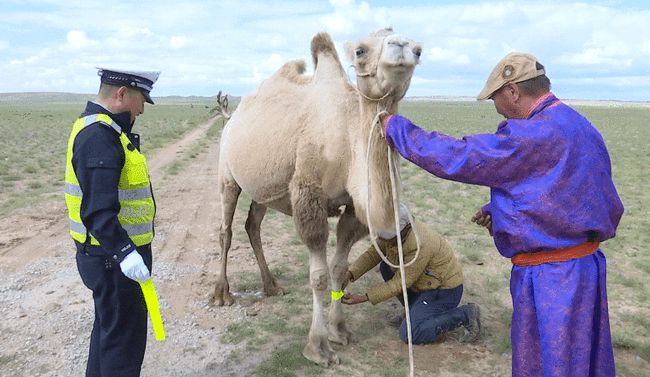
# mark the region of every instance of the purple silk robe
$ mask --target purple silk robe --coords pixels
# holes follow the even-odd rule
[[[482,209],[491,214],[494,241],[499,253],[508,258],[523,252],[549,251],[578,245],[588,241],[604,241],[615,236],[615,231],[623,212],[623,206],[612,181],[610,159],[602,136],[584,117],[549,93],[541,98],[532,106],[526,119],[508,119],[499,124],[496,133],[471,135],[458,139],[436,132],[425,131],[399,115],[392,116],[387,125],[387,140],[403,157],[439,177],[460,182],[491,187],[491,201]],[[512,343],[513,351],[513,376],[615,376],[607,307],[605,258],[600,250],[592,255],[563,262],[526,267],[513,266],[511,277],[511,291],[513,302]]]

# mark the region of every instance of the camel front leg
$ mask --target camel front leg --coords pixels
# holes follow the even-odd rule
[[[348,258],[351,247],[368,233],[367,227],[357,220],[354,214],[354,210],[352,206],[347,206],[345,211],[341,216],[337,225],[337,247],[336,252],[330,263],[330,275],[332,279],[332,291],[341,291],[343,282],[348,268]],[[333,299],[330,307],[329,316],[329,340],[333,342],[345,345],[352,341],[353,337],[352,333],[347,329],[342,309],[342,304],[340,299],[336,300]]]
[[[313,298],[313,310],[312,321],[309,333],[308,341],[303,350],[303,355],[308,359],[324,367],[340,363],[339,359],[329,342],[327,329],[325,319],[326,304],[329,298],[329,293],[328,288],[329,284],[327,264],[326,252],[324,249],[321,251],[310,250],[310,284],[312,288]]]
[[[229,291],[229,284],[227,278],[227,262],[228,252],[231,246],[232,234],[232,222],[237,202],[241,189],[234,181],[221,183],[220,188],[222,212],[222,217],[220,229],[220,240],[221,250],[220,271],[216,282],[213,300],[214,304],[220,306],[226,305],[230,306],[235,302]]]
[[[291,184],[291,190],[293,217],[297,232],[305,245],[310,249],[310,285],[312,289],[313,307],[312,321],[309,333],[308,341],[303,350],[303,355],[308,359],[324,367],[339,363],[339,359],[329,343],[325,312],[327,303],[329,299],[329,276],[326,251],[329,228],[327,220],[327,200],[320,186],[313,181],[310,176],[304,177],[299,175]]]
[[[266,213],[267,207],[252,200],[250,207],[245,227],[259,267],[263,284],[264,292],[266,296],[272,296],[283,295],[286,293],[286,289],[277,283],[270,271],[263,251],[260,232],[261,232],[261,223]]]

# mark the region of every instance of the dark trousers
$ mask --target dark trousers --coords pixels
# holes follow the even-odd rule
[[[451,289],[436,289],[420,292],[415,292],[407,289],[412,336],[412,340],[413,344],[425,344],[434,342],[439,336],[448,331],[467,323],[467,317],[462,307],[457,307],[460,301],[463,293],[463,284]],[[394,274],[390,267],[382,261],[380,265],[380,271],[385,282],[390,280]],[[400,339],[405,342],[408,342],[406,320],[404,319],[401,324],[400,329]],[[401,295],[398,298],[403,305],[403,299]]]
[[[95,309],[95,318],[91,336],[89,354],[86,372],[86,377],[139,377],[145,351],[147,334],[147,309],[141,289],[138,283],[126,277],[122,272],[118,263],[99,247],[87,247],[77,243],[77,267],[84,285],[92,291]],[[150,244],[137,248],[151,272],[152,257]]]

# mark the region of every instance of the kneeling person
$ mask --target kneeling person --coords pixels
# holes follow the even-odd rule
[[[400,218],[402,245],[405,264],[416,256],[417,250],[416,231],[420,240],[421,249],[416,261],[405,269],[406,281],[412,331],[412,340],[414,344],[424,344],[433,342],[446,332],[462,326],[468,331],[461,341],[470,342],[475,341],[480,333],[480,311],[476,304],[471,303],[458,307],[463,291],[463,274],[453,250],[444,238],[419,221],[410,224],[408,218],[408,210],[404,205],[400,205]],[[374,305],[396,296],[403,303],[402,285],[399,268],[391,268],[382,260],[373,245],[348,267],[347,278],[352,283],[379,264],[384,283],[371,288],[363,295],[347,293],[342,299],[342,303],[351,305],[369,301]],[[380,234],[377,243],[392,264],[399,265],[399,255],[396,236]],[[402,319],[400,327],[400,338],[407,343],[406,319]]]

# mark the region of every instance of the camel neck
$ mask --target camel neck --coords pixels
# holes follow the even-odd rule
[[[355,178],[362,187],[368,187],[370,191],[370,202],[367,204],[367,191],[361,197],[361,209],[364,213],[361,218],[365,219],[365,211],[369,209],[370,224],[376,231],[394,231],[394,217],[388,158],[389,153],[385,139],[381,134],[381,125],[373,126],[373,121],[377,120],[376,115],[382,108],[377,106],[377,103],[366,102],[361,104],[361,117],[362,131],[358,151],[363,154],[361,158],[363,168]],[[393,163],[398,164],[399,160]],[[372,133],[372,137],[368,136]]]

